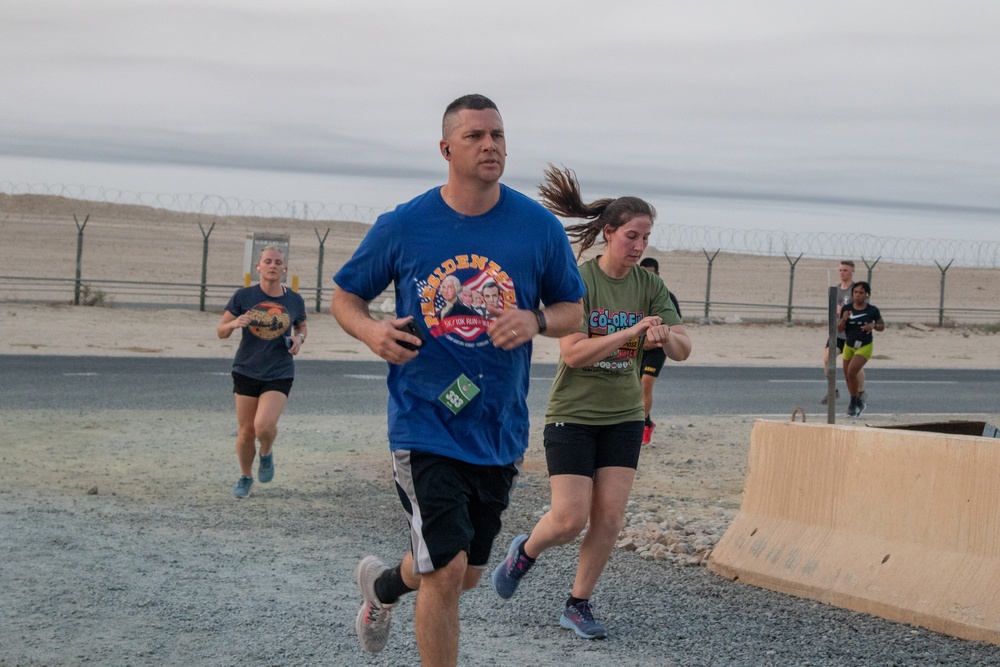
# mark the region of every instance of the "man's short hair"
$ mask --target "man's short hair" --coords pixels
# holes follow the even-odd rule
[[[658,273],[659,269],[658,261],[654,258],[650,257],[646,257],[640,261],[639,266],[643,268],[651,268]]]
[[[494,102],[485,96],[478,94],[469,94],[458,98],[448,105],[444,113],[442,121],[442,135],[445,139],[450,133],[449,122],[460,110],[475,110],[494,109],[499,115],[499,110]]]
[[[841,260],[840,264],[843,265],[849,266],[852,270],[855,269],[855,265],[854,261],[850,260]]]

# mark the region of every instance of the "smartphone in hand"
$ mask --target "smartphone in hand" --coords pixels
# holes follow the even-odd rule
[[[397,329],[417,337],[423,343],[425,339],[419,328],[412,319],[402,326],[397,327]],[[406,341],[397,340],[397,343],[404,348],[411,350],[417,350],[418,346],[412,344]]]

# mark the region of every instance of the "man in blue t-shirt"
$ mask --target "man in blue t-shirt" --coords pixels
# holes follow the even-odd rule
[[[383,649],[387,641],[392,608],[403,594],[417,589],[415,627],[418,647],[424,664],[453,664],[457,661],[459,593],[476,585],[487,562],[528,441],[527,396],[532,338],[540,333],[555,338],[577,330],[582,320],[584,289],[569,242],[559,220],[533,200],[499,183],[506,157],[503,123],[495,103],[480,95],[467,95],[452,102],[444,113],[440,153],[448,163],[448,182],[381,216],[346,265],[336,275],[331,310],[342,327],[389,363],[389,438],[396,486],[410,525],[411,550],[394,569],[372,556],[363,558],[355,575],[364,600],[355,622],[361,646],[374,653]],[[464,290],[498,289],[500,305],[489,305],[485,314],[451,305],[459,283]],[[373,320],[367,305],[391,283],[396,289],[396,319]]]

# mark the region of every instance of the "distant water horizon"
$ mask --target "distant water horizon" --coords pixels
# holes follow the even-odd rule
[[[446,172],[421,176],[346,175],[272,171],[186,165],[106,163],[0,156],[0,191],[22,193],[26,189],[39,194],[103,190],[123,203],[132,203],[138,194],[199,195],[262,203],[317,203],[359,210],[360,222],[372,222],[375,216],[443,182]],[[938,239],[977,242],[1000,242],[1000,209],[946,204],[840,200],[827,197],[789,196],[718,192],[679,193],[644,191],[639,186],[631,193],[646,199],[658,210],[658,228],[664,223],[742,232],[751,230],[788,234],[851,234],[923,240]],[[537,181],[512,176],[503,180],[507,185],[534,197]],[[584,194],[588,199],[617,194],[596,191]]]

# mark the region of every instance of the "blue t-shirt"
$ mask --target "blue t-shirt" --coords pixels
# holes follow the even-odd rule
[[[306,320],[306,312],[303,298],[293,291],[283,288],[283,296],[273,297],[266,294],[259,285],[236,290],[224,309],[237,317],[245,313],[251,313],[252,323],[243,329],[239,346],[234,360],[233,371],[258,380],[294,378],[294,361],[283,338],[292,333],[290,327]]]
[[[529,309],[559,302],[577,302],[585,291],[566,233],[557,218],[532,199],[502,185],[499,201],[489,212],[479,216],[464,216],[449,208],[437,187],[379,217],[349,262],[333,277],[339,288],[370,302],[391,283],[395,286],[397,317],[413,316],[425,339],[417,357],[407,364],[389,366],[388,434],[391,448],[432,453],[480,465],[506,465],[522,457],[528,442],[528,404],[531,342],[508,352],[494,347],[486,332],[491,320],[482,314],[480,303],[499,303],[511,308]],[[439,398],[463,375],[480,391],[457,415]]]

